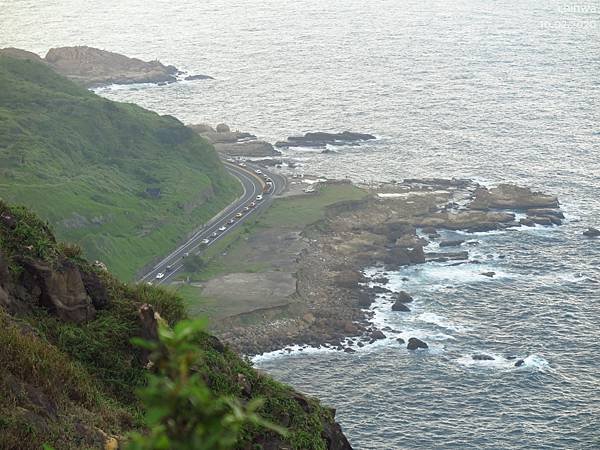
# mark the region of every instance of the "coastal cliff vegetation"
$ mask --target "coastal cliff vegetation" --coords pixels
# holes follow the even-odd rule
[[[139,268],[152,261],[155,256],[166,253],[195,227],[212,217],[235,198],[241,189],[240,184],[226,172],[212,146],[172,116],[162,116],[135,105],[115,102],[102,98],[59,75],[43,63],[0,55],[0,197],[12,202],[24,204],[51,223],[58,237],[81,246],[87,258],[104,261],[116,275],[123,279],[131,279]]]
[[[27,209],[0,202],[0,448],[29,450],[47,445],[57,449],[100,448],[133,448],[346,449],[350,448],[334,418],[334,411],[259,372],[219,340],[203,331],[203,326],[187,320],[181,298],[169,291],[152,286],[124,284],[103,268],[84,259],[78,246],[57,241],[49,225]],[[198,405],[210,406],[214,414],[202,416]],[[193,442],[215,442],[207,447],[192,447]]]

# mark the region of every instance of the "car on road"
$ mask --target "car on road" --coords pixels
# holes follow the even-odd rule
[[[239,165],[241,167],[246,167],[246,164],[244,162],[240,162]]]
[[[218,231],[222,232],[226,231],[227,227],[226,226],[221,226],[218,230]]]
[[[162,273],[159,273],[156,275],[156,279],[163,279],[165,275],[165,274],[161,272]]]
[[[260,169],[257,169],[256,171],[255,169],[255,173],[259,175],[263,173],[262,172]]]
[[[251,209],[250,208],[249,206],[245,206],[244,209],[245,212],[247,212]]]
[[[219,233],[215,232],[214,231],[211,235],[212,238],[214,238],[218,237]]]
[[[189,252],[185,252],[182,256],[183,258],[187,258],[189,256]]]
[[[167,273],[172,271],[173,270],[173,266],[172,265],[168,265],[167,267],[166,265],[165,272],[167,272]]]
[[[248,206],[251,208],[253,208],[257,205],[256,204],[255,202],[251,202]]]
[[[261,201],[263,200],[263,196],[262,195],[258,195],[256,198],[256,201]]]
[[[264,174],[263,173],[263,178],[265,181],[269,179],[268,175]]]
[[[235,222],[236,221],[235,218],[231,218],[227,223],[229,225],[233,225]]]
[[[235,217],[238,219],[243,217],[243,214],[241,213],[237,213]]]
[[[201,245],[204,246],[208,245],[210,243],[210,239],[204,239],[201,241]]]

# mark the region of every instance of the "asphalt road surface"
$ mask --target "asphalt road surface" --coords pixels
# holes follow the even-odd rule
[[[200,254],[207,248],[213,245],[259,211],[268,207],[272,201],[272,197],[280,193],[285,189],[287,181],[284,176],[272,173],[246,162],[246,168],[233,163],[224,162],[226,169],[239,180],[243,187],[243,194],[239,198],[192,235],[189,239],[145,273],[139,278],[139,282],[150,282],[156,285],[161,284],[168,284],[178,273],[182,271],[184,258],[191,255]],[[263,195],[263,190],[266,184],[263,175],[265,173],[273,182],[273,187],[269,193]],[[257,203],[255,207],[245,210],[248,205],[253,202]],[[264,196],[262,202],[255,199],[260,195]],[[263,174],[257,174],[255,170],[261,170]],[[202,240],[208,240],[208,244],[202,244]],[[241,214],[242,218],[236,218],[236,214]],[[231,219],[235,220],[232,224],[228,223]]]

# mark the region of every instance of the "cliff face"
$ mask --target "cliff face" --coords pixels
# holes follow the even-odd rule
[[[125,443],[128,432],[144,430],[143,407],[135,393],[144,384],[148,354],[130,344],[132,338],[156,339],[157,314],[172,326],[185,316],[182,300],[171,292],[146,285],[128,286],[116,280],[99,264],[91,264],[81,257],[78,247],[57,242],[48,226],[25,208],[11,206],[0,200],[0,449],[40,449],[45,443],[57,449],[112,448]],[[253,425],[244,430],[235,448],[292,449],[324,449],[347,450],[351,448],[335,419],[335,411],[254,370],[249,364],[217,339],[207,334],[198,342],[199,358],[194,364],[215,396],[235,397],[244,403],[260,397],[265,402],[259,413],[266,419],[286,428],[289,433],[285,438]]]
[[[166,66],[158,61],[145,61],[135,58],[130,58],[120,54],[86,46],[51,48],[46,55],[45,60],[54,70],[78,83],[88,87],[110,84],[153,83],[172,82],[176,81],[175,75],[178,70],[173,66]]]

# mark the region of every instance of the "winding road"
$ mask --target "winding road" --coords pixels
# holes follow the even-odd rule
[[[268,172],[264,168],[256,166],[246,162],[245,167],[223,160],[225,167],[243,186],[243,194],[235,201],[193,234],[184,243],[139,277],[139,282],[151,282],[155,284],[167,284],[182,270],[185,257],[190,255],[201,254],[203,250],[213,245],[229,233],[238,227],[257,212],[266,208],[272,203],[273,197],[281,193],[285,189],[287,182],[285,177],[277,174]],[[262,194],[266,185],[263,174],[268,176],[273,181],[273,186],[269,193]],[[244,209],[252,202],[256,202],[256,206],[248,210]],[[258,195],[263,195],[261,202],[256,200]],[[202,240],[208,240],[208,244],[203,244]],[[242,218],[236,218],[237,214],[241,214]],[[219,231],[221,227],[225,227],[225,231]],[[257,174],[256,170],[260,170],[262,174]],[[234,223],[228,223],[233,219]]]

